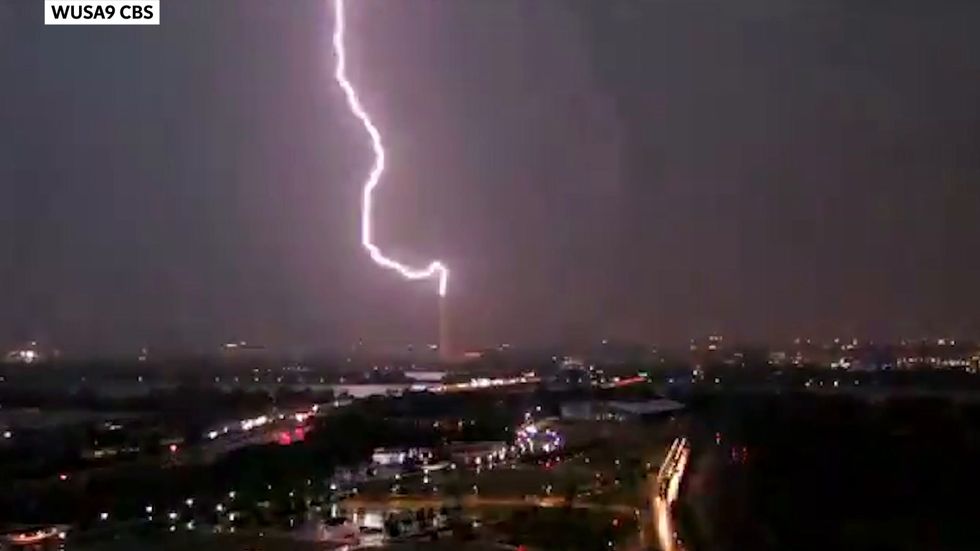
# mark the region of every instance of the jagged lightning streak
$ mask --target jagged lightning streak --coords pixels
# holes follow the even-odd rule
[[[385,153],[380,132],[374,124],[361,103],[356,91],[346,74],[346,52],[344,44],[345,25],[344,0],[333,0],[335,9],[335,24],[333,36],[333,46],[336,58],[335,79],[344,92],[350,110],[361,122],[370,138],[374,156],[374,162],[363,189],[362,199],[361,240],[373,261],[385,268],[397,271],[404,277],[412,280],[438,278],[438,292],[441,297],[445,297],[448,283],[449,270],[441,261],[435,260],[422,269],[410,267],[384,255],[380,248],[373,241],[373,224],[372,220],[373,192],[378,185],[385,168]]]

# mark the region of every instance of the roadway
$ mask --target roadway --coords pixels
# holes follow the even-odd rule
[[[673,512],[673,508],[679,497],[681,484],[685,473],[690,454],[690,445],[686,438],[676,438],[672,444],[655,477],[649,477],[648,481],[652,516],[652,531],[662,551],[685,551],[685,547],[679,537]]]
[[[459,504],[464,507],[563,507],[570,506],[571,508],[611,512],[632,515],[637,511],[633,506],[614,504],[599,504],[575,500],[569,505],[564,497],[554,496],[541,496],[531,495],[520,498],[496,497],[488,497],[472,495],[463,496],[458,500],[452,497],[434,496],[400,496],[369,498],[357,496],[348,498],[342,501],[342,505],[347,509],[368,508],[407,509],[434,508]]]

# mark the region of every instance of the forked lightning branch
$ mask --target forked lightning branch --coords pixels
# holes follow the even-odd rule
[[[356,90],[346,74],[347,62],[345,44],[345,0],[334,0],[335,24],[333,38],[333,45],[336,58],[335,78],[342,89],[351,112],[359,119],[369,137],[374,156],[373,165],[363,185],[362,196],[361,238],[362,244],[374,262],[383,267],[395,271],[405,278],[412,280],[437,279],[439,296],[446,296],[449,273],[447,266],[439,260],[434,260],[424,267],[412,267],[387,256],[374,241],[373,228],[373,210],[374,192],[379,184],[385,168],[385,151],[380,133],[360,101]]]

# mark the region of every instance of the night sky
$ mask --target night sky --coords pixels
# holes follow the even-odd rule
[[[669,344],[714,331],[745,341],[847,335],[877,338],[980,334],[980,4],[973,0],[430,0],[348,1],[350,74],[387,141],[390,165],[379,194],[377,241],[403,260],[445,259],[453,270],[449,291],[457,340],[473,346],[503,341],[535,345],[608,337]],[[330,348],[360,337],[373,342],[434,341],[437,297],[432,282],[410,283],[374,266],[359,247],[359,191],[371,160],[365,136],[332,79],[332,8],[326,0],[163,0],[160,27],[43,27],[40,1],[0,0],[0,344],[36,338],[77,353],[136,350],[142,346],[201,351],[227,339],[245,339],[291,349]]]

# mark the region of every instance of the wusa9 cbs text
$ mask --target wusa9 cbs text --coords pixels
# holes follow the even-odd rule
[[[44,4],[46,25],[160,25],[160,5],[159,0],[45,0]]]

